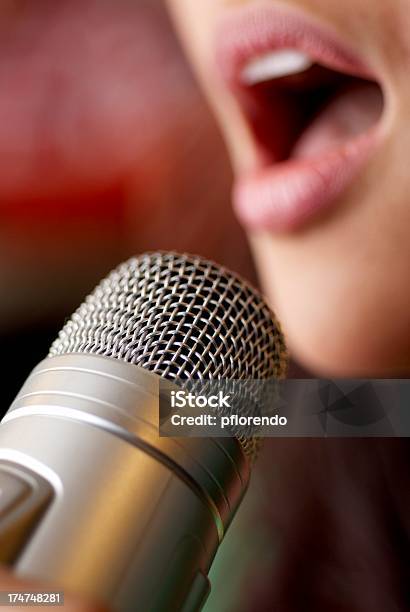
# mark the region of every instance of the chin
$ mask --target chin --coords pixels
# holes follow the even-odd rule
[[[357,218],[344,220],[321,227],[309,234],[279,239],[268,234],[251,235],[251,244],[262,287],[283,329],[291,357],[302,365],[314,376],[328,378],[407,378],[410,373],[410,320],[407,258],[402,256],[404,250],[401,238],[397,240],[397,251],[377,240],[367,241],[361,238],[360,226],[371,227],[371,218],[367,213],[367,205],[350,208],[357,213]],[[381,233],[369,229],[369,233],[377,237]]]
[[[408,332],[401,328],[396,329],[394,320],[379,326],[375,321],[361,321],[357,318],[345,318],[343,322],[330,314],[317,320],[313,318],[293,317],[291,312],[287,315],[279,313],[291,357],[302,365],[314,376],[325,378],[393,378],[408,377],[410,373],[410,361],[407,343]]]

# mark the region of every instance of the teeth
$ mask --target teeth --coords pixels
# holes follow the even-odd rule
[[[285,49],[287,50],[273,51],[265,55],[255,58],[246,65],[242,72],[241,78],[243,83],[250,86],[255,84],[274,79],[299,73],[305,71],[314,64],[308,56],[298,51],[291,49]]]

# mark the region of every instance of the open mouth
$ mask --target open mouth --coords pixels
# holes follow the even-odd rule
[[[224,76],[239,103],[253,136],[255,148],[255,166],[241,173],[237,181],[234,193],[234,204],[241,219],[249,226],[275,230],[294,229],[320,211],[334,203],[342,191],[353,179],[378,143],[384,107],[384,97],[381,85],[364,64],[316,28],[296,17],[271,10],[253,14],[251,19],[246,13],[241,27],[225,28],[220,55]]]
[[[268,161],[280,162],[290,158],[302,158],[323,153],[356,137],[375,127],[383,114],[383,94],[380,86],[377,82],[348,75],[311,62],[308,57],[293,50],[287,50],[282,52],[275,52],[250,63],[243,71],[243,82],[242,103],[261,152]]]

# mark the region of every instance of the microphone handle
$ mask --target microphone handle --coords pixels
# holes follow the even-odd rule
[[[158,438],[159,377],[136,366],[101,356],[71,354],[45,359],[31,374],[0,426],[0,561],[9,564],[19,576],[49,581],[57,589],[77,593],[109,605],[118,612],[129,612],[139,609],[149,612],[193,612],[201,609],[209,591],[208,572],[223,535],[245,491],[249,476],[249,467],[237,441],[232,439],[210,440]]]

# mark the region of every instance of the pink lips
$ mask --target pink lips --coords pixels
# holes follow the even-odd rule
[[[304,222],[310,220],[312,216],[329,208],[354,178],[369,156],[377,142],[376,134],[370,133],[353,141],[347,146],[334,150],[323,156],[309,159],[296,159],[280,163],[267,168],[257,169],[246,174],[237,180],[234,190],[234,203],[236,212],[243,223],[253,229],[264,229],[277,232],[296,229]]]
[[[249,228],[281,232],[298,229],[317,215],[331,209],[337,199],[356,177],[380,142],[379,123],[372,128],[333,147],[310,157],[291,157],[284,161],[268,160],[255,149],[254,163],[249,167],[241,169],[234,188],[234,207],[241,221]],[[328,68],[354,76],[370,79],[374,76],[371,68],[337,40],[337,36],[324,31],[319,26],[291,10],[278,9],[272,6],[260,6],[234,10],[222,23],[217,36],[217,61],[223,77],[232,91],[240,99],[245,87],[240,78],[243,67],[249,60],[272,50],[292,48],[308,54],[310,58]]]

